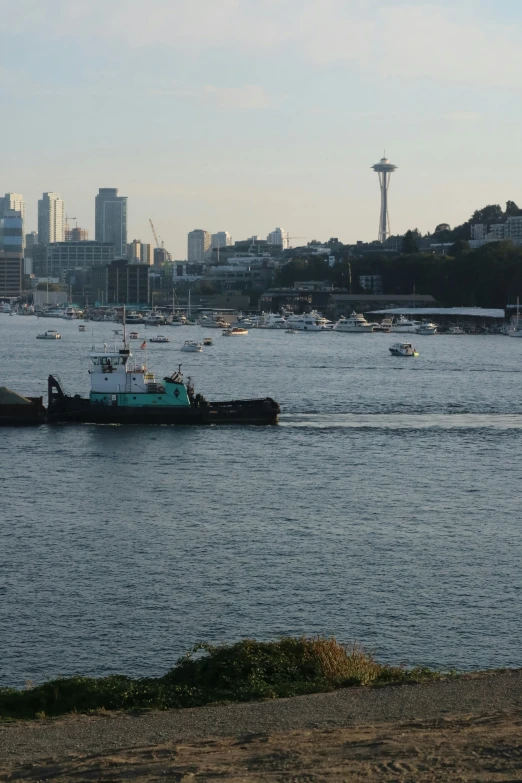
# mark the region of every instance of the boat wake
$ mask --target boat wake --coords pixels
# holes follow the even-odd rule
[[[406,414],[402,413],[380,414],[314,414],[280,414],[279,424],[283,427],[298,428],[329,429],[395,429],[408,430],[431,429],[435,428],[450,430],[489,429],[505,431],[510,430],[522,430],[522,414],[465,414],[461,413],[447,414]]]

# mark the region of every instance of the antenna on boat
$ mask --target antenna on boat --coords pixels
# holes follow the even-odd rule
[[[127,350],[126,328],[126,309],[124,304],[123,307],[123,336],[124,350]]]

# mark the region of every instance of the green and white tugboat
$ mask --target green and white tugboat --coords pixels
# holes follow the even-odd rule
[[[200,394],[195,394],[190,377],[185,384],[180,367],[171,375],[158,380],[145,364],[134,359],[128,346],[124,329],[124,344],[122,349],[110,351],[105,347],[103,351],[94,350],[89,354],[90,362],[91,390],[88,398],[66,395],[57,376],[50,375],[48,379],[48,406],[46,418],[48,422],[65,422],[114,424],[276,424],[280,410],[279,404],[271,398],[209,402]]]

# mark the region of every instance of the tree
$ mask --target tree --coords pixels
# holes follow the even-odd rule
[[[440,223],[442,224],[438,224],[436,228],[434,233],[436,234],[444,231],[444,232],[448,231],[448,233],[451,229],[450,224],[446,223]]]
[[[462,240],[456,240],[452,246],[449,251],[449,255],[456,257],[460,256],[464,253],[470,250],[469,242]]]
[[[402,245],[402,252],[405,254],[410,254],[418,252],[419,249],[417,240],[419,236],[419,233],[417,229],[413,230],[408,230],[405,234],[403,238]]]
[[[496,204],[497,205],[488,205],[481,209],[474,212],[470,222],[477,223],[481,223],[489,225],[493,223],[497,223],[502,222],[504,215],[503,211],[500,205]]]
[[[506,203],[506,208],[504,214],[505,218],[516,216],[521,216],[522,212],[514,201],[508,200]]]

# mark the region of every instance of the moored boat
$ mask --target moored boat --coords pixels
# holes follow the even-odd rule
[[[170,341],[171,340],[167,337],[162,335],[156,335],[155,337],[151,337],[149,340],[150,343],[169,343]]]

